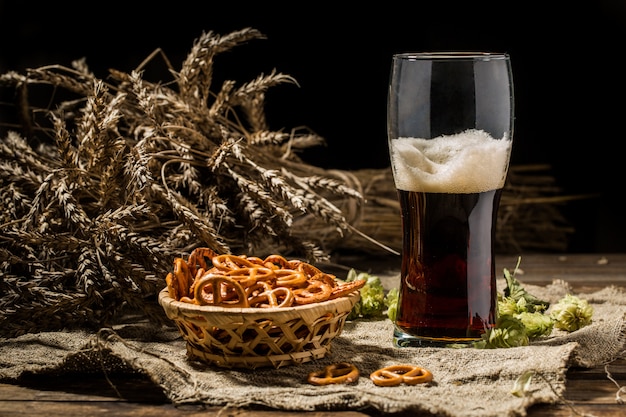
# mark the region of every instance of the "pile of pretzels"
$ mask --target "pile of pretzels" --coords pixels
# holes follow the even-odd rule
[[[200,247],[191,252],[186,262],[183,258],[175,258],[173,271],[166,276],[166,283],[170,297],[178,301],[202,305],[246,308],[289,307],[317,303],[342,297],[362,288],[365,284],[366,280],[356,280],[348,282],[337,281],[334,275],[328,274],[310,264],[300,260],[289,260],[279,255],[270,255],[263,259],[242,255],[218,254],[209,248]]]

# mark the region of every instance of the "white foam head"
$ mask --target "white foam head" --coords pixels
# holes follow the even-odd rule
[[[495,190],[504,186],[509,162],[512,141],[505,137],[501,139],[494,139],[488,133],[481,130],[468,130],[459,134],[428,139],[412,138],[398,138],[390,140],[390,154],[396,188],[407,191],[414,191],[440,193],[474,193]]]

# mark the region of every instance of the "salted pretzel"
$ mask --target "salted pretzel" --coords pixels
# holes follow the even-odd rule
[[[270,255],[264,258],[219,254],[208,248],[196,248],[190,255],[187,262],[181,258],[174,259],[174,271],[168,274],[166,278],[167,287],[171,297],[179,301],[203,305],[212,305],[226,307],[287,307],[317,303],[345,296],[364,287],[366,280],[360,280],[339,283],[333,275],[325,273],[312,265],[300,260],[289,260],[279,255]]]
[[[433,377],[432,373],[426,369],[413,365],[393,365],[379,369],[370,374],[370,378],[377,386],[397,386],[403,383],[409,385],[414,385],[422,383],[426,383],[432,381]]]
[[[357,381],[360,374],[358,368],[353,364],[345,362],[329,365],[320,370],[309,373],[307,380],[310,383],[314,385],[325,385],[345,383],[351,383]]]

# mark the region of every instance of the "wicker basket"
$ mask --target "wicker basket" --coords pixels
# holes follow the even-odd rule
[[[168,317],[174,321],[186,342],[188,357],[223,367],[233,367],[252,368],[272,366],[276,368],[323,358],[330,350],[332,340],[341,333],[348,315],[360,297],[359,291],[355,291],[347,296],[323,302],[294,307],[260,308],[227,308],[211,306],[201,306],[190,303],[177,301],[169,296],[168,288],[164,288],[159,294],[159,302]]]

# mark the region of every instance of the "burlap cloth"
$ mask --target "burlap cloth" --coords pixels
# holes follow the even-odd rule
[[[94,334],[83,332],[52,332],[26,335],[0,341],[0,380],[4,382],[18,381],[22,375],[74,372],[140,371],[150,376],[174,404],[202,403],[211,406],[226,407],[263,406],[281,410],[303,411],[324,410],[378,410],[384,412],[411,412],[447,416],[524,416],[529,406],[539,403],[561,403],[568,367],[590,367],[607,363],[624,356],[626,333],[626,295],[621,289],[610,287],[591,294],[576,294],[590,301],[594,309],[593,324],[569,335],[556,330],[551,337],[526,347],[484,350],[470,349],[407,348],[399,349],[392,347],[392,326],[389,320],[359,320],[347,322],[341,335],[333,341],[331,353],[321,360],[277,369],[238,370],[222,369],[187,360],[184,343],[175,329],[157,328],[144,322],[121,324]],[[369,380],[368,375],[380,367],[401,363],[417,364],[433,372],[433,383],[413,386],[377,387]],[[359,368],[361,375],[357,383],[348,385],[312,386],[305,381],[309,372],[338,361],[350,361]],[[571,290],[566,282],[556,281],[548,287],[524,286],[528,291],[553,302]],[[516,379],[528,371],[535,372],[528,390],[521,397],[512,394]]]

